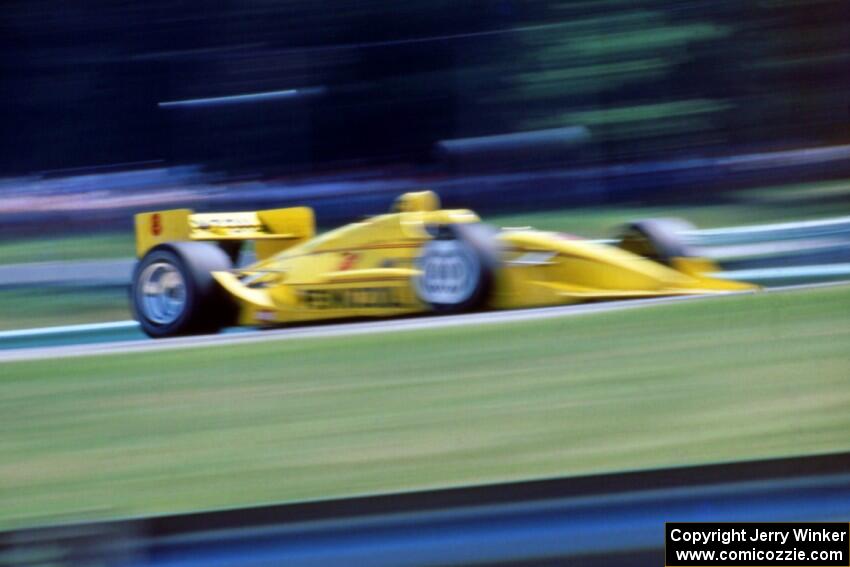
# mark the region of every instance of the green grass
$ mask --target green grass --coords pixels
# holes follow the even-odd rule
[[[20,329],[73,324],[125,320],[130,318],[127,291],[119,288],[94,288],[86,289],[55,287],[20,289],[0,289],[0,330]]]
[[[0,241],[0,264],[88,259],[115,258],[133,257],[134,253],[134,237],[131,231],[117,233],[113,232],[100,232],[87,235],[61,236],[48,236],[33,238],[13,239]]]
[[[482,482],[846,450],[850,448],[850,286],[802,292],[731,297],[603,314],[543,321],[318,340],[310,339],[216,348],[0,364],[0,527],[71,518],[170,512]]]
[[[744,194],[750,202],[771,206],[792,204],[804,201],[827,200],[844,201],[843,214],[848,214],[847,204],[850,199],[850,180],[844,179],[826,181],[787,185],[780,187],[757,189],[748,191]],[[838,210],[837,214],[842,213]]]

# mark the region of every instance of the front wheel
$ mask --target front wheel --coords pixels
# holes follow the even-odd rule
[[[212,276],[212,272],[232,269],[232,262],[225,252],[214,244],[198,242],[175,242],[159,245],[152,249],[139,261],[134,270],[130,294],[132,313],[146,334],[154,338],[215,332],[232,323],[235,316],[235,307]]]
[[[414,280],[414,288],[419,299],[439,313],[455,313],[474,310],[484,305],[490,294],[498,256],[491,228],[481,225],[470,225],[460,224],[438,226],[436,237],[424,245],[416,263],[420,273]]]

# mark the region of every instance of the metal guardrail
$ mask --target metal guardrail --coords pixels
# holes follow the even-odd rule
[[[178,515],[44,527],[0,533],[0,565],[40,565],[31,558],[49,558],[51,565],[85,565],[149,567],[187,567],[359,565],[363,567],[531,564],[570,560],[586,564],[662,564],[664,521],[846,521],[850,514],[850,453],[600,475],[289,504]]]
[[[835,239],[850,241],[850,215],[831,219],[791,222],[772,224],[699,230],[688,234],[699,245],[708,247],[738,244],[747,244],[796,240]]]
[[[712,258],[720,264],[724,271],[715,276],[767,285],[786,285],[792,283],[845,280],[850,278],[850,216],[831,219],[736,227],[695,231],[687,235],[700,254]]]
[[[0,265],[0,287],[47,286],[100,287],[129,285],[135,258],[121,258],[116,259],[42,262]]]

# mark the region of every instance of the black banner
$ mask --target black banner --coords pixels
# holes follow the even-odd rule
[[[665,531],[665,562],[667,567],[731,566],[741,567],[754,566],[774,566],[837,567],[850,565],[850,523],[667,523]]]

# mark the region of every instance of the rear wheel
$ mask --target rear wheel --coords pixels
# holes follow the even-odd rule
[[[424,245],[417,262],[420,273],[414,280],[414,288],[421,301],[439,313],[455,313],[473,310],[483,306],[490,294],[495,270],[498,260],[498,252],[495,245],[494,231],[485,225],[471,224],[439,225],[436,237]]]
[[[690,257],[695,256],[687,241],[685,233],[696,230],[694,225],[682,219],[672,218],[658,218],[638,221],[629,224],[621,229],[619,247],[625,250],[663,264],[670,266],[674,258]]]
[[[235,305],[212,277],[212,271],[224,271],[232,268],[232,262],[226,253],[215,244],[196,242],[176,242],[159,245],[149,251],[137,264],[133,274],[131,293],[131,305],[134,316],[146,334],[155,338],[215,332],[232,323],[235,318]]]

